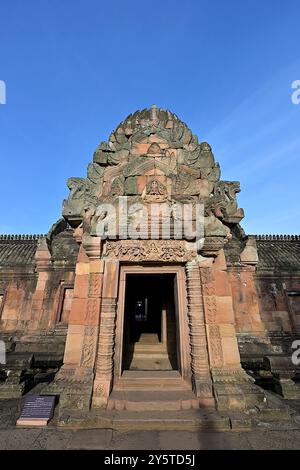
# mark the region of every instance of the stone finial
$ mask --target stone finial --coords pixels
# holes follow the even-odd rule
[[[158,118],[157,113],[158,109],[156,105],[154,103],[151,107],[151,119],[152,121],[156,121]]]
[[[37,271],[41,271],[42,270],[47,269],[47,267],[51,265],[51,256],[48,245],[46,236],[42,238],[39,238],[38,246],[36,251],[35,258]]]

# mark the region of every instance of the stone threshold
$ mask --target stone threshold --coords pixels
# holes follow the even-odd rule
[[[162,390],[173,391],[191,391],[191,385],[185,381],[179,372],[174,370],[170,371],[135,371],[129,370],[123,372],[122,376],[115,381],[114,387],[114,391],[136,391],[140,390],[149,391],[151,390],[156,391]]]
[[[73,413],[64,412],[59,416],[57,424],[60,427],[75,429],[111,429],[122,432],[135,431],[164,431],[162,430],[173,431],[179,430],[184,431],[205,431],[209,432],[224,431],[230,431],[231,427],[229,417],[219,413],[215,410],[171,411],[131,412],[126,410],[122,411],[111,411],[107,410],[102,412],[77,413]]]
[[[152,411],[134,412],[125,410],[119,411],[113,410],[82,412],[69,411],[64,410],[51,425],[61,429],[65,428],[74,429],[110,429],[121,432],[140,431],[174,431],[207,432],[245,432],[257,429],[274,430],[290,430],[299,429],[299,426],[292,420],[291,415],[284,410],[277,408],[270,408],[266,413],[259,410],[253,410],[253,413],[236,411],[226,413],[211,409],[207,409],[172,411]]]

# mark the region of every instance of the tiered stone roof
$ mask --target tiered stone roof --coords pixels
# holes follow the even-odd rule
[[[0,235],[0,267],[5,266],[11,266],[28,265],[33,263],[35,254],[37,247],[38,241],[43,235]]]
[[[300,235],[255,235],[259,258],[258,269],[272,269],[284,271],[300,271]]]

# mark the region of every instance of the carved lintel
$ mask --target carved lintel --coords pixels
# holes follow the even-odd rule
[[[125,261],[154,261],[177,262],[186,262],[195,259],[197,253],[192,249],[187,249],[188,244],[184,241],[170,240],[124,240],[114,242],[108,241],[105,246],[104,255],[109,258],[122,260]]]

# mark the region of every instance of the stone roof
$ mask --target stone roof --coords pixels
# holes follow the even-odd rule
[[[70,264],[70,263],[75,265],[78,253],[78,245],[74,239],[72,229],[66,229],[60,232],[56,233],[50,238],[46,235],[0,235],[0,269],[6,267],[11,268],[19,266],[19,267],[33,265],[35,264],[35,255],[37,248],[39,239],[43,238],[47,238],[49,242],[49,246],[53,261],[63,261]]]
[[[252,235],[256,240],[258,252],[259,262],[257,267],[259,270],[268,269],[296,271],[300,271],[300,235]],[[34,258],[38,243],[38,239],[46,235],[0,235],[0,267],[8,267],[28,265],[34,263]],[[61,241],[63,244],[71,242],[67,239],[72,238],[69,233],[63,233],[63,238]],[[56,252],[58,248],[55,248],[55,257],[60,258]],[[73,256],[76,256],[76,251]]]
[[[0,235],[0,268],[6,266],[22,266],[34,263],[34,258],[39,238],[44,235]]]
[[[257,265],[258,270],[269,269],[280,271],[300,271],[300,235],[255,235],[259,260],[258,267]]]

